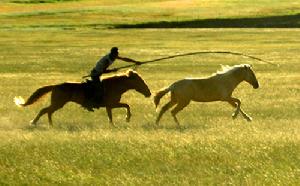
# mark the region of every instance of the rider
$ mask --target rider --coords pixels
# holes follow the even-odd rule
[[[91,71],[90,75],[92,80],[93,87],[90,93],[90,97],[91,97],[88,102],[85,106],[89,111],[93,111],[93,107],[98,105],[95,103],[100,103],[103,95],[103,91],[104,91],[101,84],[100,78],[103,73],[107,73],[116,71],[115,69],[109,70],[108,67],[113,64],[116,59],[119,59],[126,62],[131,62],[137,64],[135,65],[139,65],[142,63],[132,59],[124,57],[119,56],[118,49],[117,47],[112,47],[109,53],[103,57],[99,60],[98,61],[95,66]]]

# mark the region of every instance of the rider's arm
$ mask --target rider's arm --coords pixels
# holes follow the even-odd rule
[[[123,57],[118,56],[117,59],[127,62],[131,62],[137,64],[138,65],[142,63],[140,62],[129,58]]]
[[[103,74],[104,73],[116,72],[118,70],[114,68],[115,69],[108,69],[104,70]]]

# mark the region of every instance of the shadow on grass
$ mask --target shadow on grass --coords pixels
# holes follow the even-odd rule
[[[300,28],[300,14],[294,14],[296,15],[273,16],[268,17],[250,18],[239,18],[217,19],[204,19],[185,21],[168,21],[152,22],[136,24],[118,24],[113,26],[113,28]]]

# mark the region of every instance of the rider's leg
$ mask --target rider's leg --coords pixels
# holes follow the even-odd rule
[[[95,104],[95,100],[97,88],[96,88],[98,83],[100,83],[100,79],[99,76],[91,76],[92,82],[88,87],[87,85],[86,93],[86,97],[84,103],[81,105],[89,111],[95,111],[92,109],[96,106]]]

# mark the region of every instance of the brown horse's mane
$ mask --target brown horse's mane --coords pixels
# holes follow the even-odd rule
[[[103,80],[108,81],[114,81],[118,80],[117,81],[121,80],[126,79],[130,76],[130,72],[135,74],[139,76],[139,75],[136,71],[130,70],[128,70],[128,71],[124,73],[120,73],[115,75],[111,75],[103,77],[102,82]],[[78,84],[82,84],[80,82],[76,82],[68,81],[64,83]]]
[[[132,70],[128,70],[128,71],[124,73],[120,73],[116,75],[112,75],[104,77],[103,80],[109,80],[111,81],[123,79],[127,79],[130,75],[130,73],[131,73],[135,74],[139,76],[137,72]]]
[[[128,75],[123,73],[121,74],[113,75],[104,77],[102,80],[115,80],[124,79],[128,77]]]

